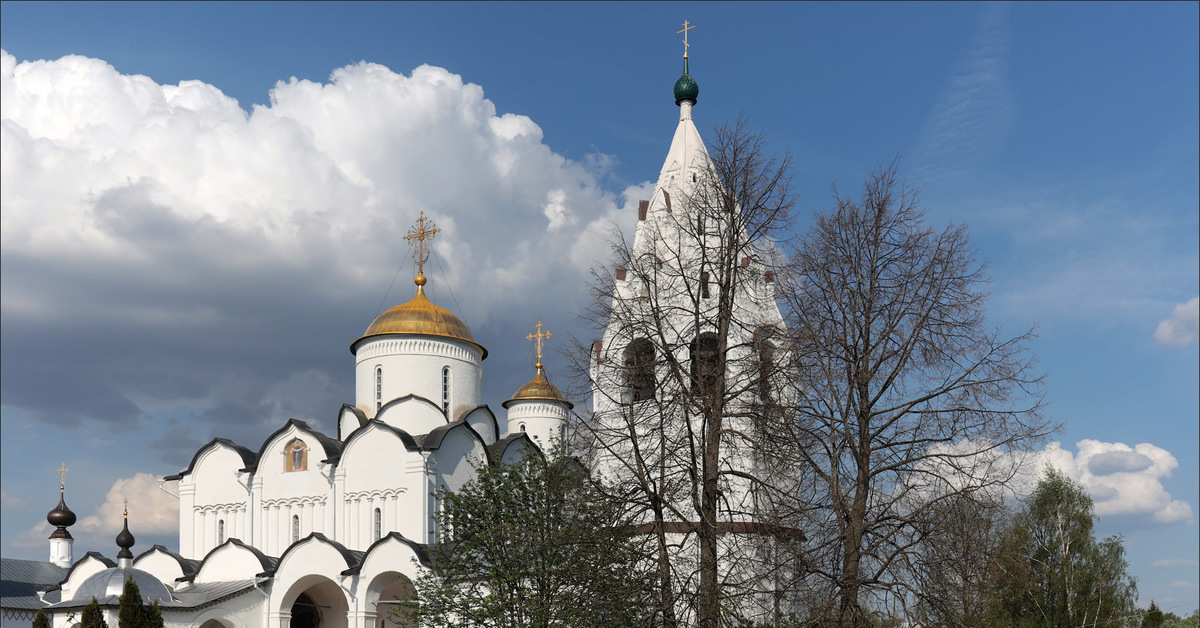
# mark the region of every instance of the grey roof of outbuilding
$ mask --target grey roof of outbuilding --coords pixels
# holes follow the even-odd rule
[[[194,584],[173,593],[174,602],[163,606],[163,610],[193,610],[234,597],[255,587],[256,579],[218,582],[210,582]]]
[[[7,608],[38,609],[47,606],[38,597],[38,592],[57,584],[64,579],[69,569],[48,562],[7,558],[0,558],[0,607]],[[58,591],[54,591],[52,597],[47,595],[47,602],[57,602]]]

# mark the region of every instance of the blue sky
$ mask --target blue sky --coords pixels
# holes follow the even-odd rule
[[[379,309],[407,298],[407,253],[399,238],[420,210],[446,226],[430,288],[435,300],[462,314],[492,355],[485,364],[485,396],[494,408],[529,376],[527,330],[539,318],[561,337],[591,334],[575,317],[586,305],[586,269],[603,262],[606,225],[630,226],[633,208],[660,167],[678,115],[669,91],[681,68],[680,22],[693,22],[691,68],[702,89],[695,116],[702,130],[745,113],[777,148],[794,154],[798,231],[830,203],[831,184],[853,194],[869,169],[898,157],[906,180],[921,187],[931,223],[966,222],[993,279],[989,311],[994,323],[1013,331],[1039,324],[1035,350],[1048,374],[1049,414],[1065,426],[1043,455],[1092,488],[1103,534],[1123,533],[1143,599],[1183,613],[1200,606],[1196,512],[1200,502],[1197,340],[1200,71],[1197,4],[464,4],[2,3],[3,71],[2,421],[3,553],[38,558],[48,550],[39,523],[52,506],[59,462],[69,465],[68,502],[81,516],[80,548],[109,552],[121,498],[151,512],[138,541],[172,544],[169,498],[149,477],[176,472],[212,436],[228,436],[252,448],[291,415],[330,430],[339,403],[352,400],[349,346]]]

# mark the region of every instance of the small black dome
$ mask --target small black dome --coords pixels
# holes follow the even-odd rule
[[[136,543],[135,538],[129,530],[127,517],[124,522],[123,530],[116,536],[116,544],[122,549],[118,554],[118,558],[132,558],[132,554],[129,549]]]
[[[67,527],[75,524],[77,519],[75,514],[65,505],[64,495],[60,491],[60,501],[58,505],[47,514],[47,521],[52,525],[58,527]]]

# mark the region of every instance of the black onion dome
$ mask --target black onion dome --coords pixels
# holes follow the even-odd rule
[[[75,524],[77,520],[76,515],[66,506],[64,496],[61,492],[60,494],[60,501],[56,507],[47,514],[47,521],[52,525],[58,527],[67,527]]]
[[[116,557],[121,558],[133,558],[130,548],[136,543],[135,538],[129,530],[127,517],[124,522],[124,526],[122,531],[116,536],[116,544],[122,548]]]

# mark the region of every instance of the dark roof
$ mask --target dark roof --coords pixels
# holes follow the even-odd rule
[[[37,593],[64,580],[70,570],[48,562],[7,558],[0,558],[0,606],[7,608],[33,609],[42,608],[46,605],[38,597]]]
[[[464,429],[483,445],[483,438],[463,418],[452,423],[438,427],[431,431],[427,434],[414,437],[422,449],[427,450],[436,450],[440,448],[443,440],[449,432],[458,429]]]
[[[360,558],[357,564],[341,572],[341,575],[357,575],[366,559],[376,547],[391,540],[396,540],[409,546],[416,554],[419,562],[426,567],[432,567],[432,561],[428,552],[426,545],[415,542],[405,537],[398,532],[393,531],[377,540],[369,546],[365,552],[361,552]]]
[[[499,464],[502,460],[508,448],[518,441],[524,441],[540,454],[542,450],[532,440],[527,433],[521,432],[508,435],[498,440],[488,448],[489,455],[494,464]]]
[[[196,574],[201,563],[199,560],[185,558],[178,554],[171,551],[164,546],[156,544],[148,550],[137,556],[134,560],[135,563],[147,555],[158,552],[165,554],[177,561],[182,571],[185,576]]]
[[[478,410],[484,410],[491,419],[493,431],[494,434],[499,435],[499,427],[498,422],[494,413],[487,404],[482,404],[462,414],[461,420],[465,420]]]
[[[414,437],[407,432],[377,419],[371,419],[364,425],[350,434],[345,440],[343,444],[343,449],[347,448],[352,441],[368,430],[372,426],[391,432],[400,438],[406,448],[411,451],[419,450],[419,446]]]
[[[194,611],[240,595],[254,588],[257,581],[253,579],[203,583],[194,584],[173,592],[174,602],[170,604],[161,605],[162,611]]]
[[[275,566],[270,575],[274,575],[274,572],[283,561],[294,549],[312,539],[328,544],[341,554],[342,558],[346,563],[348,568],[352,569],[360,566],[365,552],[350,550],[340,543],[329,538],[319,532],[312,532],[307,536],[291,544],[283,553],[279,558]]]
[[[200,455],[210,448],[218,445],[222,445],[233,449],[241,458],[246,468],[257,467],[257,455],[247,448],[237,444],[228,439],[222,438],[215,438],[197,450],[187,468],[175,475],[165,477],[164,480],[177,480],[191,473]]]
[[[385,404],[376,412],[375,416],[377,417],[391,407],[411,400],[415,400],[423,402],[435,410],[445,418],[449,423],[449,419],[442,407],[442,406],[422,396],[414,394],[410,394],[405,396],[394,399]]]
[[[285,432],[292,426],[310,435],[320,443],[324,451],[326,457],[324,461],[336,463],[340,457],[342,447],[342,443],[336,439],[325,435],[311,427],[306,422],[291,418],[284,425],[266,438],[259,450],[253,465],[248,465],[244,470],[257,473],[257,462],[265,453],[265,449],[276,437]]]
[[[343,404],[338,414],[337,427],[339,440],[344,440],[349,434],[341,434],[341,419],[343,414],[348,411],[355,415],[358,423],[358,427],[364,426],[368,420],[364,412],[360,409],[349,404]]]
[[[269,573],[273,572],[278,563],[279,558],[268,556],[256,547],[247,544],[236,538],[229,538],[223,543],[215,547],[208,552],[194,571],[176,580],[183,581],[192,581],[202,569],[204,564],[216,551],[223,548],[228,545],[233,545],[250,551],[257,559],[263,570],[262,573]]]

